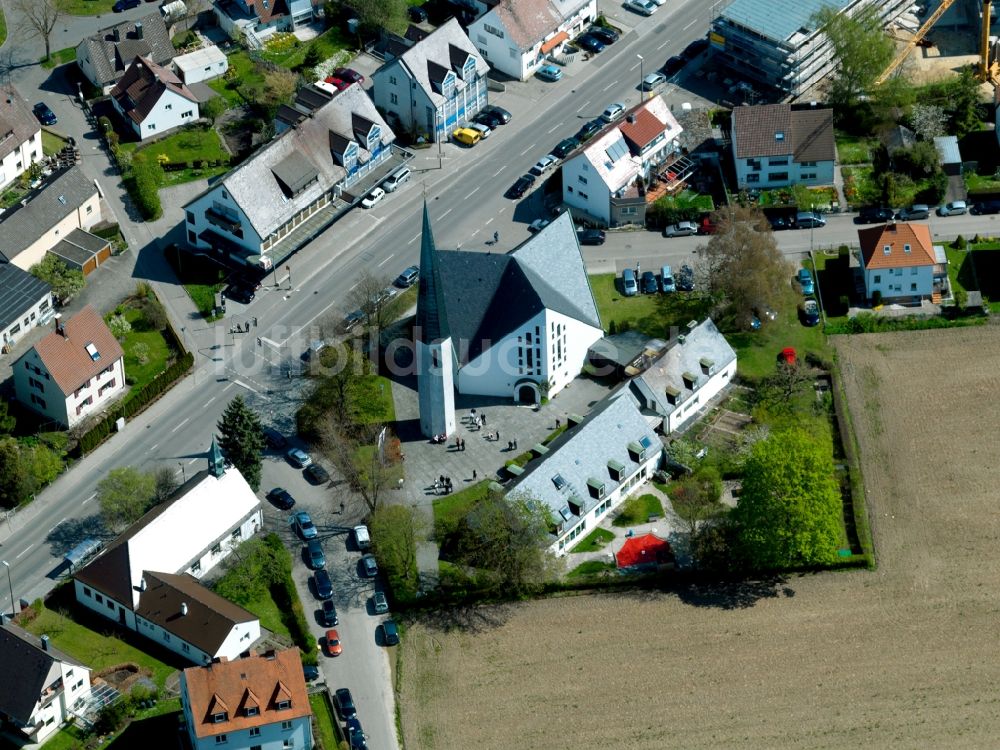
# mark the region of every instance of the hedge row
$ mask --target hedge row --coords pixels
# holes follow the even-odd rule
[[[84,455],[100,445],[111,433],[118,418],[123,416],[127,419],[139,413],[166,391],[192,367],[195,358],[190,352],[186,352],[159,376],[139,389],[131,391],[122,404],[120,409],[116,408],[87,432],[82,435],[75,450],[78,455]]]
[[[282,621],[288,629],[293,640],[302,652],[302,660],[304,664],[317,664],[317,641],[310,631],[310,626],[291,575],[291,559],[289,553],[275,534],[269,534],[265,539],[265,543],[272,547],[287,563],[281,566],[280,580],[271,585],[270,592],[281,613]]]

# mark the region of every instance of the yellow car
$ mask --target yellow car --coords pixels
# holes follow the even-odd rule
[[[481,140],[482,136],[478,131],[470,128],[459,128],[452,132],[452,138],[456,141],[467,146],[474,146]]]

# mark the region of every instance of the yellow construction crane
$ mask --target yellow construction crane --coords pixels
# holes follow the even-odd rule
[[[931,28],[951,6],[955,0],[942,0],[940,5],[928,18],[913,36],[903,47],[885,70],[879,76],[875,81],[875,85],[882,85],[891,75],[906,59],[914,47],[924,38]],[[988,6],[991,0],[984,0],[986,13],[984,25],[984,37],[988,42],[989,26]]]
[[[995,85],[998,79],[998,65],[995,59],[991,60],[990,48],[991,0],[983,0],[983,17],[981,31],[980,56],[980,63],[979,78],[984,82],[989,82]]]

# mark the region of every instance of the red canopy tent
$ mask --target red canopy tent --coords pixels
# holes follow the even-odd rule
[[[628,538],[623,546],[616,554],[616,562],[619,569],[648,565],[652,566],[666,564],[673,561],[673,554],[669,542],[650,533],[641,536]]]

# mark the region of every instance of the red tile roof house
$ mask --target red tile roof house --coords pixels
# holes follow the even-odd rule
[[[12,365],[16,398],[30,408],[64,427],[72,427],[107,406],[126,390],[122,348],[96,310],[89,305],[65,322],[57,317],[54,330],[16,360]]]
[[[929,228],[926,224],[892,223],[859,230],[860,257],[866,297],[871,300],[877,291],[883,301],[898,303],[916,303],[924,299],[934,299],[947,291],[947,270],[943,250],[939,254],[932,242]]]
[[[160,135],[174,128],[195,122],[199,117],[199,105],[196,97],[174,72],[146,58],[136,57],[111,92],[111,99],[115,109],[141,140]]]
[[[207,750],[222,747],[249,748],[311,748],[313,744],[311,725],[312,715],[298,649],[294,648],[278,652],[272,650],[259,654],[248,652],[231,661],[222,658],[204,666],[185,669],[181,676],[181,701],[186,732],[193,750]]]

